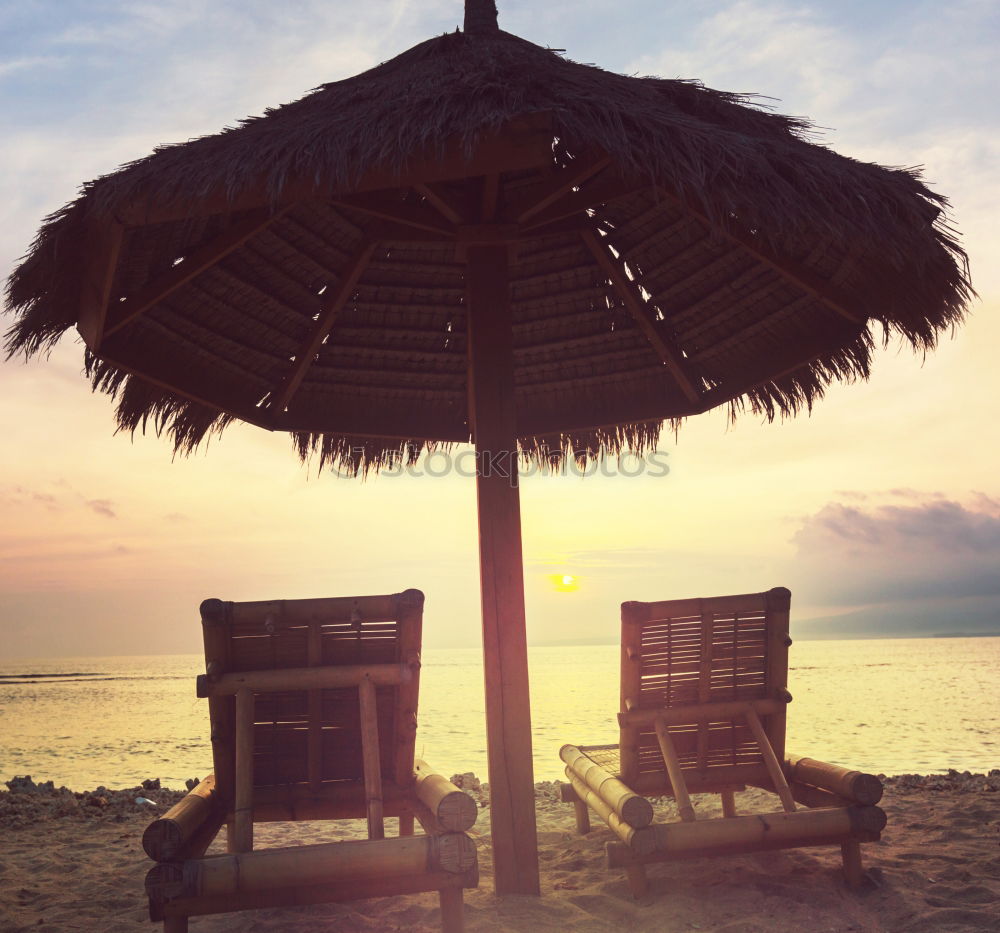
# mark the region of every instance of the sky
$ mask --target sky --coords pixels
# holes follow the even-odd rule
[[[994,86],[1000,10],[994,2],[718,2],[499,0],[501,28],[621,73],[696,78],[715,88],[768,95],[775,109],[814,120],[822,141],[848,156],[889,165],[921,165],[931,187],[949,196],[979,296],[966,323],[925,358],[893,342],[880,353],[870,382],[832,388],[810,415],[768,425],[748,414],[733,427],[719,410],[663,435],[657,469],[525,479],[521,490],[529,641],[534,644],[617,640],[620,601],[758,591],[783,584],[792,590],[792,634],[801,637],[1000,631],[1000,386],[994,350],[999,341],[1000,108]],[[165,439],[115,434],[111,401],[91,394],[82,372],[82,343],[70,332],[45,361],[0,363],[0,658],[199,652],[198,602],[208,596],[240,600],[392,592],[415,586],[426,592],[425,644],[436,648],[480,644],[474,480],[432,462],[419,474],[348,480],[299,464],[286,437],[239,425],[190,458],[175,458]],[[42,218],[72,198],[81,183],[164,144],[205,134],[367,68],[461,22],[461,0],[413,2],[121,0],[1,0],[0,22],[0,274],[6,276],[27,249]]]

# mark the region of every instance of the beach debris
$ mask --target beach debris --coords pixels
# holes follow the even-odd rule
[[[36,784],[30,775],[16,776],[5,783],[11,793],[56,793],[54,782],[50,780]]]
[[[161,790],[160,780],[157,776],[157,778],[146,779],[142,781],[141,785],[144,790]]]
[[[109,801],[107,797],[103,795],[93,794],[85,797],[87,805],[95,807],[104,808],[109,807]]]
[[[450,780],[452,784],[461,789],[467,791],[479,791],[482,785],[480,781],[472,771],[460,774],[453,774]]]
[[[150,806],[156,807],[159,805],[156,802],[144,796],[138,796],[135,798],[135,802],[137,805]]]
[[[185,781],[185,786],[188,791],[190,791],[200,784],[200,779],[196,777],[190,778]]]

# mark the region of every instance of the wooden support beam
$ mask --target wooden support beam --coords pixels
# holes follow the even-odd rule
[[[791,696],[788,692],[788,658],[792,640],[789,634],[791,593],[786,587],[774,587],[764,594],[766,609],[766,679],[768,695],[775,697]],[[780,709],[768,715],[767,733],[773,753],[778,762],[783,764],[786,758],[785,743],[787,724],[787,704]]]
[[[393,192],[374,192],[364,194],[345,196],[335,199],[331,202],[336,206],[352,209],[380,219],[389,221],[402,226],[443,237],[447,237],[453,233],[453,224],[443,223],[437,212],[415,201],[405,201]]]
[[[711,702],[712,661],[714,638],[714,613],[703,611],[701,617],[699,655],[698,694],[699,704]],[[709,730],[707,720],[698,723],[697,750],[697,769],[703,771],[707,766],[707,759],[709,744]]]
[[[441,915],[441,923],[442,933],[464,933],[464,919],[463,893],[461,887],[450,887],[439,889],[439,903]]]
[[[757,742],[766,767],[785,811],[790,813],[796,811],[796,806],[783,771],[773,749],[769,738],[753,706],[748,708],[744,716]]]
[[[788,281],[810,294],[826,307],[843,318],[857,324],[863,324],[866,318],[846,308],[843,304],[828,297],[830,285],[824,282],[813,272],[792,260],[780,256],[771,249],[748,234],[722,226],[712,224],[705,213],[666,188],[661,186],[660,190],[667,197],[701,220],[709,229],[717,232],[732,242],[737,243],[753,256],[780,274]]]
[[[412,675],[411,665],[386,663],[373,665],[331,665],[312,668],[283,668],[229,673],[216,677],[201,674],[197,679],[197,696],[204,697],[234,695],[245,689],[260,693],[357,687],[363,680],[370,680],[375,686],[396,686],[407,682]]]
[[[484,223],[495,222],[499,206],[500,186],[500,172],[490,172],[483,177],[481,203],[481,218]]]
[[[451,224],[456,225],[466,223],[468,219],[462,209],[452,201],[450,197],[433,184],[419,183],[414,186],[414,190],[421,194],[434,209]]]
[[[290,210],[291,204],[272,212],[261,208],[232,224],[216,237],[196,248],[170,269],[146,285],[135,294],[113,305],[110,311],[105,335],[110,336],[125,327],[146,311],[242,246],[251,238]]]
[[[618,714],[619,725],[650,726],[658,719],[662,719],[668,725],[675,725],[705,722],[720,722],[745,715],[747,709],[753,708],[761,715],[769,715],[785,709],[787,700],[783,699],[769,700],[722,701],[688,706],[679,706],[668,709],[642,708],[633,705],[630,699],[626,704],[626,712]]]
[[[737,814],[735,800],[735,795],[733,789],[727,789],[720,792],[723,814],[724,818],[734,818]]]
[[[627,882],[630,892],[635,899],[639,899],[646,896],[648,892],[648,880],[644,864],[638,863],[636,864],[629,864],[625,867]]]
[[[111,294],[125,231],[121,224],[111,221],[102,223],[91,219],[88,223],[87,243],[86,247],[88,258],[80,288],[77,328],[89,349],[96,353],[100,350],[106,331]]]
[[[658,717],[655,721],[655,728],[658,741],[677,806],[679,815],[684,822],[693,822],[696,818],[678,756],[668,731],[667,726],[662,717]]]
[[[523,569],[517,465],[517,442],[508,250],[502,245],[469,245],[466,266],[470,392],[469,406],[477,451],[477,489],[488,759],[491,796],[491,827],[494,857],[496,894],[538,894],[540,890],[534,796],[529,686],[525,626]]]
[[[633,602],[621,603],[620,694],[620,713],[617,720],[620,728],[619,743],[620,771],[623,782],[634,789],[639,773],[639,751],[640,733],[639,724],[623,721],[622,716],[628,708],[629,697],[638,696],[641,688],[642,654],[642,623],[647,620],[633,610],[641,604]]]
[[[393,615],[396,620],[399,657],[411,670],[411,677],[396,689],[396,704],[393,729],[396,740],[394,770],[394,780],[398,786],[407,786],[412,781],[418,720],[417,716],[420,684],[420,655],[422,640],[422,617],[425,594],[415,589],[408,589],[394,597]],[[412,832],[412,817],[408,823]]]
[[[609,173],[608,177],[594,180],[577,191],[571,189],[557,201],[535,215],[523,228],[532,233],[554,223],[572,217],[584,218],[588,210],[596,208],[605,203],[644,190],[652,190],[654,197],[656,193],[647,180],[625,179]]]
[[[859,842],[853,839],[841,841],[842,862],[847,885],[851,888],[860,888],[864,881],[864,875],[862,857]]]
[[[477,865],[476,844],[464,833],[450,833],[443,836],[422,835],[403,838],[345,841],[266,849],[247,853],[222,855],[171,866],[174,871],[151,871],[146,877],[146,889],[151,899],[196,898],[241,894],[249,895],[280,891],[290,888],[354,881],[362,887],[366,879],[379,879],[386,882],[383,895],[395,893],[389,880],[445,873],[462,876]],[[245,904],[231,909],[246,909]]]
[[[371,898],[394,896],[459,888],[475,888],[478,884],[478,869],[475,865],[465,873],[457,874],[442,871],[432,872],[424,871],[408,876],[380,874],[378,870],[363,877],[348,877],[337,880],[324,879],[321,883],[304,885],[294,884],[271,890],[242,890],[238,893],[196,897],[182,897],[166,901],[150,895],[151,920],[183,920],[190,916],[206,915],[253,909],[284,907],[301,907],[305,905],[360,901]],[[179,874],[182,870],[181,865],[156,866],[153,870],[166,868],[168,874]],[[353,841],[334,845],[354,845]],[[186,932],[186,928],[177,927],[172,929]]]
[[[233,697],[209,697],[208,704],[211,727],[210,737],[215,778],[222,809],[227,813],[234,808],[235,768],[235,706]],[[211,598],[203,601],[200,606],[206,669],[217,677],[229,670],[231,647],[229,616],[225,603],[218,599]],[[232,852],[234,828],[233,820],[227,822],[227,838]]]
[[[319,689],[308,690],[307,776],[311,789],[315,791],[319,789],[322,779],[322,695]],[[322,630],[320,622],[313,620],[309,625],[307,632],[307,660],[310,667],[314,668],[322,666]]]
[[[660,358],[685,396],[695,405],[701,404],[701,394],[694,378],[689,372],[690,366],[681,353],[665,335],[654,319],[654,313],[640,293],[637,285],[628,277],[621,259],[612,255],[600,236],[591,229],[585,229],[582,233],[582,238],[602,270],[608,277],[621,298],[628,312]]]
[[[376,243],[367,242],[360,246],[343,269],[341,279],[329,295],[324,295],[319,307],[319,315],[308,337],[298,352],[290,371],[274,390],[268,403],[268,412],[282,413],[296,393],[335,322],[337,316],[351,297],[359,280],[375,251]]]
[[[250,689],[241,689],[236,693],[235,730],[235,783],[232,852],[241,853],[251,852],[253,846],[253,760],[254,738],[254,695]]]
[[[318,820],[360,819],[366,816],[365,786],[362,778],[358,780],[327,782],[314,792],[307,784],[292,784],[254,788],[254,823]],[[409,782],[402,787],[392,781],[383,781],[382,793],[384,817],[395,817],[412,812],[412,789]]]
[[[384,839],[382,785],[375,686],[371,678],[365,677],[358,685],[361,727],[362,751],[368,830],[368,839]]]
[[[516,208],[516,221],[522,225],[559,200],[568,192],[581,185],[611,164],[612,158],[606,154],[581,157],[549,176],[541,191],[532,193],[529,201]]]
[[[624,867],[639,861],[646,862],[668,861],[703,855],[731,854],[835,843],[850,839],[861,841],[877,840],[886,822],[886,815],[879,807],[855,807],[809,810],[740,816],[728,819],[708,820],[686,823],[654,824],[652,828],[656,835],[656,850],[648,856],[639,856],[628,847],[619,843],[609,843],[606,849],[609,867]]]

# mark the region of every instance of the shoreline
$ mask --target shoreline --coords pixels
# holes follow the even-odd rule
[[[467,781],[481,811],[471,834],[480,850],[480,888],[465,893],[468,933],[596,933],[612,929],[651,933],[700,930],[740,933],[796,933],[800,930],[935,933],[1000,929],[1000,768],[990,772],[887,776],[881,804],[889,819],[881,842],[862,845],[868,881],[860,892],[848,891],[841,876],[839,847],[832,846],[678,862],[650,866],[650,895],[636,902],[629,894],[623,872],[605,868],[604,845],[612,835],[597,819],[586,837],[575,834],[572,806],[558,802],[558,782],[538,782],[535,793],[543,897],[496,897],[492,892],[488,789]],[[80,791],[23,785],[0,793],[0,929],[14,931],[94,930],[103,933],[161,929],[148,921],[143,879],[151,864],[140,847],[144,826],[185,794],[149,782],[129,789]],[[415,933],[440,930],[436,894],[281,910],[270,910],[194,918],[191,933],[279,933],[337,928],[338,933],[406,929]],[[365,837],[364,821],[258,824],[255,834],[260,848]],[[741,812],[774,810],[773,796],[754,789],[736,795]],[[719,813],[717,796],[694,797],[699,817]],[[658,822],[678,819],[672,799],[654,801]],[[134,802],[139,795],[155,801],[157,807]],[[395,833],[394,820],[387,820],[387,835]],[[218,840],[210,851],[222,851]]]
[[[10,798],[25,798],[40,804],[53,798],[66,800],[71,796],[79,801],[102,796],[119,804],[123,796],[131,798],[138,796],[158,797],[153,803],[157,806],[147,811],[154,814],[163,812],[183,797],[202,777],[188,779],[186,789],[164,786],[159,778],[146,779],[135,785],[124,787],[110,787],[99,785],[93,789],[78,791],[64,785],[56,787],[53,780],[35,781],[32,775],[19,775],[0,782],[5,787],[0,789],[0,828],[3,824],[4,802]],[[926,788],[932,790],[958,789],[969,790],[979,785],[990,786],[986,793],[1000,792],[1000,768],[995,768],[986,773],[948,768],[937,771],[888,775],[881,773],[876,775],[886,788],[886,794],[891,789],[904,794],[915,789]],[[489,784],[482,781],[473,773],[451,775],[451,781],[478,800],[481,806],[489,807]],[[566,782],[557,780],[541,780],[535,782],[536,798],[544,799],[553,795],[558,796],[558,786]]]

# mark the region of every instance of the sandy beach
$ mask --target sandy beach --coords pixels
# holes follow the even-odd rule
[[[614,930],[652,931],[925,931],[936,933],[1000,929],[1000,769],[987,775],[960,774],[887,777],[883,806],[889,821],[881,842],[864,846],[868,876],[864,890],[852,893],[843,884],[836,847],[797,850],[651,866],[649,897],[637,902],[630,897],[623,874],[604,867],[604,844],[612,835],[599,823],[585,838],[575,835],[571,806],[559,803],[556,784],[537,784],[542,897],[495,897],[492,892],[488,802],[479,792],[480,818],[473,832],[480,844],[481,885],[465,894],[468,931],[554,933]],[[155,809],[134,803],[140,794],[154,800],[164,812],[182,793],[159,789],[151,787],[114,791],[18,790],[0,793],[0,931],[133,931],[159,929],[148,921],[142,880],[151,864],[141,849],[140,836]],[[429,894],[336,905],[250,912],[192,919],[192,933],[307,931],[430,931],[438,929],[437,895]],[[363,837],[364,823],[339,823],[334,837],[329,824],[273,824],[256,828],[259,847]],[[745,811],[760,809],[767,794],[752,790],[737,796]],[[671,801],[660,801],[658,819],[676,819]],[[712,815],[716,798],[696,798],[700,813]]]

